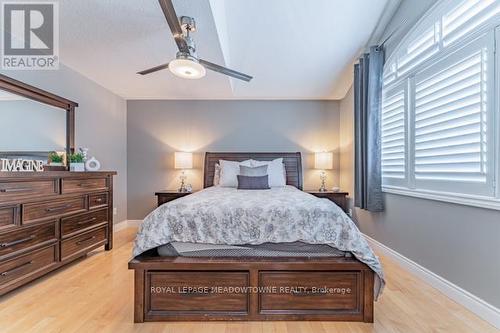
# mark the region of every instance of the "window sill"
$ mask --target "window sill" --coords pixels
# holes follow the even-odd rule
[[[450,193],[433,191],[423,190],[414,190],[392,186],[383,186],[382,191],[386,193],[409,196],[413,197],[445,202],[489,209],[500,210],[500,199],[497,199],[489,197],[466,195],[461,196]]]

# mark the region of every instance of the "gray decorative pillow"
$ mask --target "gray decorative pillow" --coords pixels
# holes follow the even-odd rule
[[[262,176],[249,176],[237,175],[238,181],[238,189],[253,190],[263,190],[270,189],[268,179],[268,175]]]
[[[245,176],[250,176],[255,177],[268,175],[268,166],[264,165],[256,167],[250,167],[242,165],[239,166],[240,170],[240,175]]]

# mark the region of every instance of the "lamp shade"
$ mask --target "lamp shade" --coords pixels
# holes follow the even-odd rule
[[[188,152],[175,152],[175,157],[174,155],[175,163],[175,169],[191,169],[193,166],[193,154]]]
[[[319,169],[324,170],[333,168],[333,154],[330,152],[318,152],[320,153],[315,153],[315,169]]]

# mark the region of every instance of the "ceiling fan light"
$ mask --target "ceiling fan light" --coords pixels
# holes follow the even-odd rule
[[[200,64],[194,61],[186,59],[174,59],[169,63],[168,67],[171,72],[175,75],[182,78],[191,79],[200,79],[206,75],[206,71],[204,67]]]

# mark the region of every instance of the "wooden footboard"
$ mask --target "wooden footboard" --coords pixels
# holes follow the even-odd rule
[[[137,257],[129,262],[129,269],[135,270],[134,322],[155,321],[248,320],[309,320],[373,322],[374,282],[374,274],[369,267],[353,258],[207,258],[159,257],[152,252]]]

